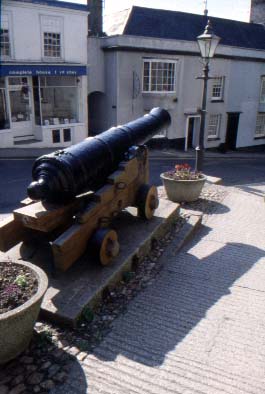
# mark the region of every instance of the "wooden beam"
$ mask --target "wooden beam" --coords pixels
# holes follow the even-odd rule
[[[22,223],[14,220],[14,217],[15,216],[11,215],[6,218],[0,221],[0,250],[4,252],[5,252],[10,249],[18,243],[22,241],[27,232]]]

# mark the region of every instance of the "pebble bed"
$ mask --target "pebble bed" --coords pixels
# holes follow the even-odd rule
[[[63,383],[67,378],[69,370],[76,359],[81,362],[87,357],[111,329],[114,319],[120,314],[125,312],[130,301],[134,297],[144,288],[154,282],[157,274],[161,271],[162,265],[160,257],[167,246],[180,230],[195,210],[203,213],[203,222],[207,221],[208,216],[221,209],[221,203],[227,193],[227,188],[217,185],[206,184],[197,202],[181,204],[180,216],[171,230],[160,240],[153,243],[151,251],[148,256],[134,261],[131,271],[124,273],[122,280],[112,289],[105,291],[102,301],[95,310],[85,309],[76,329],[63,329],[41,321],[36,323],[33,338],[29,348],[19,357],[1,368],[0,373],[0,394],[23,394],[38,393],[43,394],[48,393],[56,385]],[[166,198],[163,187],[159,189],[159,198]]]

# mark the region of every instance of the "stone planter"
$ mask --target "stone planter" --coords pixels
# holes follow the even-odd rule
[[[29,263],[23,262],[16,262],[13,264],[19,264],[24,265],[31,269],[34,272],[38,279],[38,289],[36,294],[24,304],[6,313],[0,314],[0,364],[3,364],[16,357],[27,348],[32,337],[34,325],[38,316],[43,296],[47,289],[48,283],[48,278],[42,269]]]
[[[195,180],[176,180],[168,178],[163,172],[160,176],[162,180],[169,200],[176,202],[191,202],[197,200],[206,181],[206,175],[202,178]]]

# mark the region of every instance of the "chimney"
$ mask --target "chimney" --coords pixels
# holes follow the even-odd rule
[[[87,0],[87,2],[89,9],[90,15],[89,13],[88,20],[88,35],[91,36],[102,36],[103,34],[103,1],[105,0]]]
[[[265,24],[265,0],[251,0],[251,7],[250,18],[250,22],[255,23]]]

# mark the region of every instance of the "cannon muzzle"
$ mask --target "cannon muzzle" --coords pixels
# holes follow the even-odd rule
[[[147,115],[121,126],[112,128],[92,138],[88,138],[81,142],[66,149],[60,150],[50,154],[42,156],[35,161],[32,172],[33,181],[28,187],[28,196],[34,200],[43,200],[56,203],[66,203],[76,196],[89,190],[95,190],[103,184],[109,174],[116,170],[119,164],[125,157],[131,146],[144,144],[153,136],[170,125],[171,121],[170,115],[166,110],[159,108],[154,108]]]

